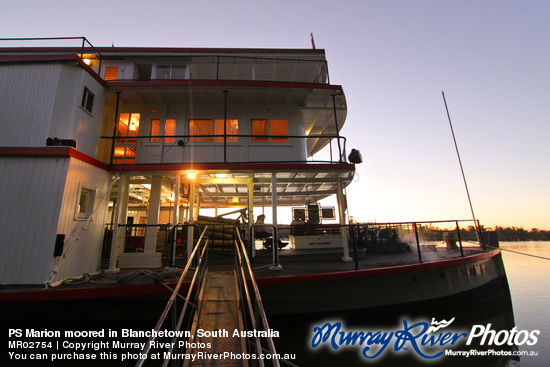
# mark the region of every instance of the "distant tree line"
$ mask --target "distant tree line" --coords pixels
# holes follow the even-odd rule
[[[496,232],[499,241],[550,241],[550,230],[541,230],[537,228],[533,228],[528,231],[521,227],[507,227],[497,226],[494,228],[484,228],[482,225],[481,230],[484,231],[488,230]],[[443,241],[444,239],[445,233],[452,233],[456,238],[457,234],[456,229],[442,229],[435,227],[427,226],[429,227],[422,227],[422,237],[428,241]],[[463,241],[478,241],[474,225],[469,227],[460,229],[460,236]]]
[[[528,231],[520,227],[508,227],[504,228],[500,226],[496,226],[494,229],[497,233],[499,241],[550,241],[550,230],[541,230],[537,228],[533,228]]]

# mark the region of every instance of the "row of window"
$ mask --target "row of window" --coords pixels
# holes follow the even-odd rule
[[[227,142],[238,142],[239,126],[239,121],[236,119],[227,119],[224,132],[224,119],[189,119],[189,142],[224,142],[224,134],[228,135]],[[287,120],[251,119],[251,128],[252,142],[288,142],[288,124]],[[164,142],[171,143],[175,143],[176,127],[176,119],[166,119],[163,124],[161,119],[151,119],[149,142],[159,142],[162,138]],[[119,120],[118,131],[118,137],[137,137],[140,123],[140,113],[122,113]],[[159,136],[165,136],[160,139]]]

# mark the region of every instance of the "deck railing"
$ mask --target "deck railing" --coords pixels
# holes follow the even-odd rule
[[[250,163],[281,162],[298,163],[309,162],[340,163],[347,162],[346,145],[346,137],[334,135],[318,134],[317,135],[299,136],[227,135],[205,135],[145,136],[120,137],[102,136],[100,160],[106,163],[114,165],[141,164],[222,163]],[[307,158],[307,145],[329,145],[323,151],[323,156],[315,160]]]
[[[374,223],[358,223],[346,225],[332,224],[327,225],[317,224],[287,225],[277,225],[278,237],[284,244],[282,251],[278,246],[268,248],[269,252],[265,251],[258,255],[265,261],[268,253],[275,252],[273,256],[277,258],[283,267],[285,260],[281,255],[286,249],[291,248],[290,242],[294,241],[296,249],[300,250],[296,243],[301,239],[307,242],[301,254],[305,254],[313,248],[331,251],[341,257],[342,244],[340,236],[346,235],[349,252],[355,263],[355,270],[359,270],[358,258],[372,255],[398,253],[410,253],[408,261],[420,263],[430,261],[431,257],[437,249],[454,250],[447,255],[454,257],[465,257],[473,250],[486,249],[489,237],[488,232],[483,232],[478,220],[451,220],[429,221]],[[323,247],[329,242],[321,240],[330,236],[336,243]],[[315,241],[323,242],[323,245],[316,245]],[[444,229],[435,227],[445,225]],[[309,243],[308,238],[313,238]]]
[[[235,258],[236,269],[240,299],[242,303],[243,321],[245,330],[252,331],[269,332],[270,329],[259,291],[247,252],[247,250],[241,238],[240,232],[236,230],[235,247],[236,245]],[[252,366],[263,366],[267,365],[279,367],[279,357],[276,351],[273,338],[269,336],[262,338],[257,336],[255,337],[247,337],[247,351],[257,356],[269,354],[270,358],[250,360]]]
[[[103,57],[97,48],[96,48],[84,37],[53,37],[49,38],[0,38],[0,55],[46,55],[69,54],[74,54],[82,58],[86,57],[92,57],[97,61],[89,66],[99,75],[101,72],[101,66]]]
[[[176,333],[187,330],[189,330],[189,325],[185,325],[186,329],[182,329],[184,322],[190,322],[197,307],[197,301],[202,282],[204,281],[204,277],[207,265],[207,250],[208,240],[204,237],[205,229],[198,240],[180,277],[165,307],[151,335],[142,351],[140,360],[136,364],[136,366],[142,366],[148,358],[151,348],[152,343],[157,339],[158,332],[163,326],[169,315],[171,315],[172,323],[172,330]],[[182,297],[179,292],[182,285],[193,263],[197,263],[197,266],[194,270],[192,278],[187,295],[184,299],[183,306],[180,311],[177,306],[177,298]],[[178,341],[182,340],[187,341],[187,337],[175,337],[171,339],[172,343],[167,353],[173,353],[175,345],[179,345]],[[166,366],[172,361],[169,359],[165,359],[163,366]],[[180,312],[178,317],[176,312]]]
[[[109,74],[109,82],[114,83],[121,81],[189,80],[199,80],[285,82],[324,84],[330,84],[327,61],[323,59],[306,58],[302,56],[294,58],[240,56],[187,54],[183,50],[179,55],[158,53],[154,55],[154,61],[151,61],[151,55],[109,56],[106,50],[103,55],[84,37],[56,37],[52,38],[0,38],[0,54],[7,55],[35,55],[58,54],[74,54],[89,60],[89,65],[100,77],[105,78],[105,67],[110,66],[117,68],[116,76]]]

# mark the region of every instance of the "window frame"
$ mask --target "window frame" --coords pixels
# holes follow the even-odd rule
[[[90,187],[79,184],[78,188],[78,192],[76,198],[76,202],[74,220],[83,221],[89,220],[94,210],[95,202],[97,195],[97,190]],[[85,193],[85,201],[84,210],[82,210],[82,200]]]
[[[118,80],[119,66],[114,66],[110,65],[112,66],[107,66],[105,67],[104,80],[107,81],[114,81]]]
[[[288,130],[288,120],[284,119],[265,119],[252,118],[251,121],[251,143],[289,143]],[[284,122],[286,123],[285,128],[287,134],[273,134],[273,122],[278,122],[276,123]],[[263,129],[264,134],[260,134],[254,133],[254,126],[255,122],[262,122],[266,124]]]
[[[223,136],[216,136],[219,135],[223,135],[223,125],[224,119],[206,118],[190,118],[188,121],[188,134],[189,136],[188,141],[194,143],[224,143]],[[200,121],[204,122],[207,121],[210,125],[209,134],[192,134],[191,123],[193,122],[197,122]],[[236,134],[229,134],[233,129],[228,127],[227,131],[229,135],[238,135],[236,136],[228,136],[226,140],[227,143],[238,143],[239,139],[238,133],[239,133],[239,119],[225,119],[226,126],[231,124],[232,122],[236,121]],[[208,135],[210,136],[195,137],[195,135]],[[221,134],[217,134],[217,130],[221,130]]]
[[[88,87],[84,86],[84,89],[80,107],[84,109],[86,111],[91,114],[93,113],[93,107],[94,103],[95,95]]]

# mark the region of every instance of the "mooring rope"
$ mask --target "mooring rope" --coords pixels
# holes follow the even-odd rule
[[[523,255],[541,259],[550,261],[550,258],[538,255],[535,255],[518,251],[511,250],[500,247],[490,246],[488,247],[495,248],[499,248],[504,251],[510,252]]]

